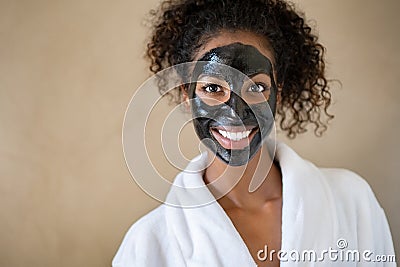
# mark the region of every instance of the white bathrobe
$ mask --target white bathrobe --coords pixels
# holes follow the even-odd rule
[[[293,150],[283,143],[278,143],[275,159],[279,162],[282,174],[283,194],[282,219],[281,266],[396,266],[396,262],[380,262],[395,254],[388,224],[384,212],[367,183],[355,173],[342,169],[322,169],[299,157]],[[227,215],[216,200],[210,204],[195,208],[178,208],[163,204],[140,219],[129,229],[112,263],[113,267],[144,266],[164,267],[197,266],[208,267],[221,266],[238,267],[257,266],[243,240]],[[204,185],[202,171],[192,172],[204,168],[206,160],[204,156],[199,156],[190,163],[187,169],[191,172],[182,172],[175,178],[174,185],[189,187],[196,185]],[[172,189],[168,197],[177,202],[181,199],[183,204],[189,198],[198,196],[174,193]],[[260,257],[268,256],[271,252],[264,248],[260,248]],[[209,191],[200,198],[214,198]]]

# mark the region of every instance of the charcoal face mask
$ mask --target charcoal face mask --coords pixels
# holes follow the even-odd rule
[[[229,45],[215,48],[206,53],[196,64],[193,72],[191,84],[188,91],[192,104],[193,121],[195,130],[201,141],[219,157],[222,161],[232,166],[240,166],[248,163],[261,147],[264,141],[271,131],[273,126],[276,107],[276,98],[277,88],[273,76],[273,69],[270,60],[258,51],[255,47],[238,43],[234,43]],[[215,77],[226,82],[229,86],[230,93],[228,99],[222,103],[215,104],[211,105],[196,93],[196,87],[198,79],[204,75],[208,77]],[[222,146],[212,133],[212,129],[220,128],[223,127],[245,127],[255,132],[249,134],[253,136],[250,142],[246,147],[238,149],[228,149]],[[246,101],[242,88],[245,84],[245,81],[258,74],[265,74],[269,76],[271,82],[268,101],[264,100],[257,103],[251,103],[251,101]]]

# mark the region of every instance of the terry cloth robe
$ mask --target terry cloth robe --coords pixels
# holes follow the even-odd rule
[[[319,168],[300,157],[293,150],[283,143],[278,143],[275,158],[279,162],[282,174],[283,193],[282,219],[281,266],[396,266],[396,262],[372,262],[381,255],[387,256],[394,255],[393,245],[389,227],[383,210],[378,203],[368,184],[356,174],[347,170]],[[236,267],[257,266],[240,235],[223,209],[215,199],[210,204],[195,208],[179,208],[163,204],[140,219],[129,229],[112,263],[113,267],[126,267],[130,266],[157,267],[171,266],[210,267],[219,266]],[[193,160],[188,167],[175,178],[174,184],[184,187],[205,186],[202,177],[207,155],[202,154]],[[209,191],[197,195],[181,193],[177,193],[172,189],[167,197],[184,204],[189,198],[214,198]]]

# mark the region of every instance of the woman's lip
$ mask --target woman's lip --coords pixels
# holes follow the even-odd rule
[[[250,143],[254,136],[258,130],[258,127],[251,126],[247,128],[245,127],[221,127],[211,128],[211,131],[214,137],[220,144],[220,145],[226,149],[243,149],[247,147]]]

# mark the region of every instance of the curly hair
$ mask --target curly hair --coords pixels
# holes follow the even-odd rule
[[[146,57],[151,60],[150,69],[154,74],[173,65],[192,61],[199,48],[220,31],[225,30],[234,31],[239,30],[251,32],[266,38],[273,51],[276,63],[277,83],[281,88],[281,101],[277,108],[278,121],[281,129],[286,132],[289,138],[293,138],[298,134],[306,132],[308,123],[314,125],[314,134],[320,137],[327,129],[327,122],[334,117],[327,110],[331,102],[331,95],[325,74],[324,47],[318,42],[318,38],[312,31],[311,27],[306,24],[303,14],[296,11],[293,5],[282,0],[164,0],[158,10],[152,10],[151,14],[153,18],[153,30],[150,41],[147,46]],[[175,101],[179,103],[182,98],[182,91],[177,90],[172,96]],[[167,89],[159,88],[161,94],[165,93]]]

